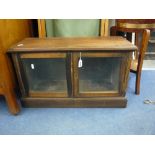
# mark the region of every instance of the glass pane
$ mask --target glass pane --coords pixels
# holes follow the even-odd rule
[[[79,88],[80,92],[92,92],[111,91],[118,91],[119,87],[119,82],[120,66],[120,62],[121,62],[120,58],[116,58],[112,57],[113,58],[89,58],[83,57],[83,64],[82,68],[79,68]]]
[[[66,64],[65,59],[61,58],[48,59],[46,58],[36,59],[32,58],[34,59],[22,59],[22,61],[26,77],[28,83],[29,91],[33,91],[50,92],[66,92],[67,90],[66,71]]]

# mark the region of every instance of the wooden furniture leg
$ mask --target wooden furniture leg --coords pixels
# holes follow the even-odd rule
[[[19,103],[18,105],[16,95],[14,89],[14,85],[11,79],[11,75],[8,67],[7,57],[6,54],[2,53],[0,53],[0,87],[1,85],[0,90],[0,94],[4,95],[7,104],[10,112],[15,115],[19,113],[18,112],[20,111]]]
[[[140,85],[141,73],[136,73],[136,79],[135,92],[137,95],[140,94]]]
[[[8,107],[10,112],[15,115],[19,113],[20,109],[18,103],[17,102],[16,95],[13,89],[5,88],[5,94],[4,94]]]

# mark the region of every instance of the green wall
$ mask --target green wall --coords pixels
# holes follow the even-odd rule
[[[93,36],[97,36],[99,35],[100,25],[100,20],[98,19],[47,19],[45,20],[46,26],[47,37],[76,37]]]

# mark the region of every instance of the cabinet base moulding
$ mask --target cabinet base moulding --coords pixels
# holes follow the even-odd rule
[[[78,108],[82,107],[89,108],[95,108],[93,107],[100,108],[105,108],[103,107],[110,108],[125,108],[127,104],[127,99],[124,97],[107,97],[105,98],[23,98],[21,99],[22,105],[23,107],[36,108],[51,108],[49,107],[58,108],[63,108],[67,107],[74,108]]]

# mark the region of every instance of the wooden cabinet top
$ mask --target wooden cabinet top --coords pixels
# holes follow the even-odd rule
[[[132,51],[137,49],[137,47],[122,37],[113,36],[111,37],[101,37],[81,38],[27,38],[19,42],[8,49],[8,52],[14,53],[15,52],[29,52],[48,51],[77,51],[81,50],[94,51],[102,50],[107,51]]]

